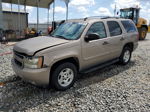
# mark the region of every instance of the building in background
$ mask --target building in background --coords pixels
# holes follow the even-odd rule
[[[22,31],[28,27],[28,13],[27,13],[23,11],[20,12],[20,23],[22,24],[19,24],[19,20],[18,19],[19,13],[16,11],[12,11],[12,12],[6,9],[3,9],[3,30],[11,30],[18,31],[19,30],[19,26],[21,31]]]
[[[3,31],[3,35],[2,35],[0,40],[2,40],[2,37],[6,37],[6,40],[12,40],[17,38],[21,38],[25,36],[26,35],[25,33],[26,29],[28,26],[28,13],[24,12],[25,11],[21,11],[19,12],[14,10],[10,11],[9,9],[3,9],[2,12],[3,16],[2,21],[3,25],[1,26],[3,26],[1,30],[0,28],[1,31]]]

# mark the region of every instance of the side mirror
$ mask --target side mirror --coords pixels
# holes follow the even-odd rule
[[[87,34],[89,35],[85,36],[85,41],[88,42],[92,40],[95,40],[100,39],[99,35],[96,33],[90,33],[92,34]]]

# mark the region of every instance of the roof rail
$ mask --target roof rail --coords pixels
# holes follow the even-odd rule
[[[88,20],[86,19],[94,18],[105,19],[112,18],[119,19],[121,17],[117,17],[105,16],[92,16],[84,18],[84,21]]]
[[[120,19],[120,17],[103,17],[105,18],[100,18],[103,19],[113,18],[116,19]]]
[[[85,17],[84,20],[86,20],[92,18],[100,18],[100,19],[105,17],[109,17],[107,16],[92,16],[88,17]]]

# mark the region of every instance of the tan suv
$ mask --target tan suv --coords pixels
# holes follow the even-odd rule
[[[102,19],[94,18],[84,18],[86,19],[74,20],[69,20],[60,25],[50,36],[40,37],[30,39],[17,43],[14,47],[14,56],[12,60],[12,66],[15,73],[23,79],[36,85],[52,85],[55,89],[60,90],[65,90],[71,87],[74,83],[77,77],[78,73],[84,73],[91,72],[97,69],[101,68],[105,66],[119,61],[123,65],[127,64],[130,60],[132,52],[137,47],[138,43],[138,32],[134,24],[131,20],[126,19],[108,18],[100,18]]]

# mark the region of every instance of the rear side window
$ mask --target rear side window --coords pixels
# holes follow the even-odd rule
[[[89,29],[87,33],[87,35],[93,33],[97,33],[100,37],[101,38],[106,38],[107,37],[106,34],[105,27],[103,23],[101,22],[97,22],[93,24]]]
[[[136,32],[136,29],[133,23],[129,21],[121,21],[121,22],[123,25],[126,31],[126,32],[130,33],[131,32]]]
[[[110,32],[110,36],[116,36],[122,34],[122,31],[120,25],[119,26],[118,22],[114,21],[108,21],[107,24]]]

